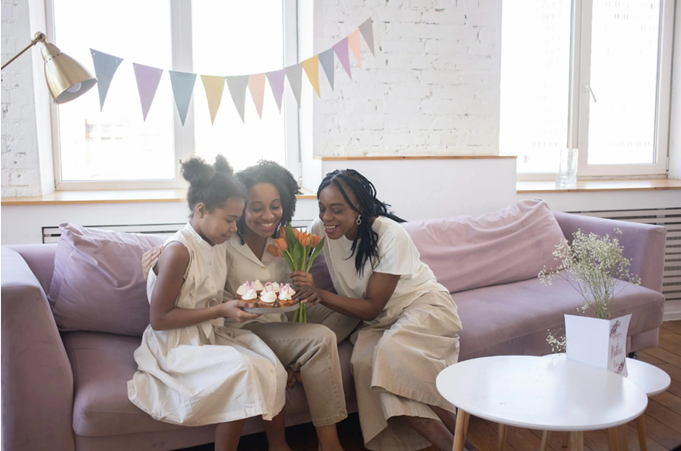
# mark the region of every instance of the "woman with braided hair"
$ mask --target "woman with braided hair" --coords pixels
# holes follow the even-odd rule
[[[371,450],[417,450],[433,445],[442,451],[452,449],[455,420],[455,408],[438,394],[435,384],[437,373],[458,360],[461,325],[456,307],[447,289],[438,283],[431,269],[421,261],[419,253],[410,237],[399,223],[404,221],[387,210],[388,205],[377,199],[375,186],[357,171],[348,169],[331,172],[323,180],[317,192],[319,204],[319,218],[312,223],[311,232],[327,238],[323,250],[337,294],[315,288],[322,305],[342,314],[362,320],[358,330],[350,337],[355,345],[351,361],[365,446]],[[296,285],[315,285],[309,274],[295,272],[290,275]]]

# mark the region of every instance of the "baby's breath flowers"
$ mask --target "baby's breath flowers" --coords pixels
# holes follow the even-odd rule
[[[596,318],[606,319],[610,318],[613,301],[616,296],[625,286],[625,281],[636,285],[640,284],[640,278],[629,273],[630,260],[623,256],[623,249],[619,241],[622,235],[621,229],[614,229],[614,236],[607,235],[601,236],[594,233],[586,234],[580,230],[574,233],[572,242],[562,239],[553,254],[560,263],[555,270],[542,270],[538,276],[542,284],[550,285],[556,277],[561,277],[570,283],[584,299],[583,311],[591,310]]]

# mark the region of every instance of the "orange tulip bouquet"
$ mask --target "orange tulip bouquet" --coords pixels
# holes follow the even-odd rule
[[[269,245],[267,250],[271,255],[276,256],[285,257],[289,267],[292,272],[297,271],[309,272],[314,261],[322,250],[325,239],[317,235],[302,232],[292,227],[290,223],[285,226],[282,226],[279,231],[279,238],[276,239],[274,245]],[[307,318],[306,305],[302,302],[294,315],[293,322],[307,323]]]

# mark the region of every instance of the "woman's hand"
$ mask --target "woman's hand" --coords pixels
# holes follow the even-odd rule
[[[301,271],[295,271],[290,274],[290,277],[293,283],[295,289],[297,290],[302,287],[307,285],[313,287],[315,286],[313,276],[309,273]]]
[[[240,323],[258,318],[261,315],[245,312],[242,308],[251,308],[255,307],[255,304],[244,301],[236,300],[231,300],[221,304],[221,316],[233,319]]]
[[[304,303],[309,307],[317,304],[321,301],[321,297],[317,291],[314,287],[309,285],[304,285],[298,290],[293,297],[294,300],[300,301]]]
[[[142,267],[144,279],[147,280],[149,272],[159,259],[163,249],[163,246],[159,246],[154,248],[150,249],[143,254],[142,259]]]

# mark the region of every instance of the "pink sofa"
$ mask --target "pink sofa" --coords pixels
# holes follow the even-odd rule
[[[213,427],[187,428],[156,422],[132,405],[127,399],[126,384],[136,369],[133,353],[140,341],[139,337],[87,331],[59,331],[46,296],[53,276],[56,245],[2,246],[2,450],[13,450],[170,450],[212,442]],[[583,301],[569,285],[558,283],[545,287],[534,277],[476,287],[476,283],[486,283],[471,260],[457,261],[456,241],[466,237],[458,237],[448,244],[446,236],[456,218],[405,225],[426,260],[439,278],[464,289],[453,293],[464,327],[461,337],[461,360],[490,355],[509,354],[528,354],[541,355],[551,352],[545,341],[547,329],[561,325],[565,313],[573,314]],[[641,276],[642,286],[628,286],[620,295],[613,315],[633,313],[629,334],[629,352],[657,346],[659,327],[662,321],[664,299],[661,293],[666,230],[661,227],[591,218],[561,213],[553,213],[562,233],[569,237],[576,229],[610,234],[616,225],[622,230],[625,254],[632,259],[631,271]],[[298,424],[310,421],[303,390],[299,386],[287,393],[287,425]],[[349,363],[352,346],[345,340],[339,347],[349,412],[357,411]],[[315,266],[317,284],[323,286],[331,284],[325,265],[320,258]],[[261,431],[260,421],[248,421],[244,434]],[[515,255],[505,255],[493,241],[486,246],[496,246],[498,258],[511,259]],[[442,243],[439,254],[432,244],[436,234]],[[537,244],[533,242],[519,252],[531,252]],[[467,249],[474,255],[485,252],[481,249]],[[460,281],[451,274],[460,274]]]

